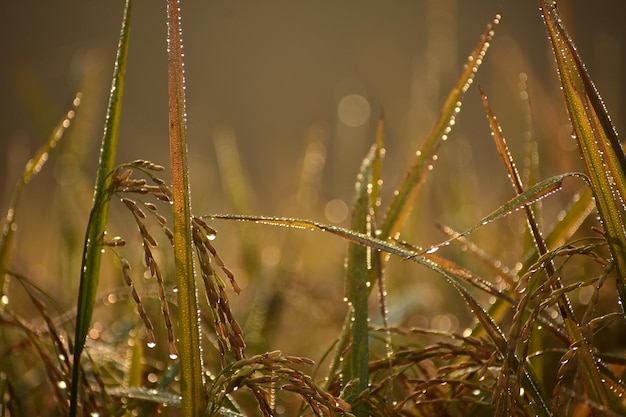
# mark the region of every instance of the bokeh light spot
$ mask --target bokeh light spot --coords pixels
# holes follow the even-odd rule
[[[338,104],[338,116],[342,123],[351,127],[359,127],[366,123],[369,119],[371,112],[370,104],[366,98],[358,94],[351,94],[343,97]]]
[[[343,200],[339,199],[334,199],[327,203],[324,210],[326,218],[332,223],[341,223],[347,218],[349,213],[349,209],[347,205]]]

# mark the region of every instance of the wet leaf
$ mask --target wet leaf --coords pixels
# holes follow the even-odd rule
[[[623,309],[626,298],[626,287],[624,280],[626,269],[626,251],[625,208],[624,203],[626,196],[626,157],[600,96],[589,76],[584,65],[568,32],[562,23],[555,3],[541,0],[542,14],[556,60],[560,80],[568,112],[580,151],[587,170],[598,210],[615,264],[618,278],[618,289]],[[593,401],[604,407],[616,406],[622,403],[612,395],[603,382],[588,346],[584,343],[583,349],[577,357],[581,361],[585,385]],[[573,324],[566,321],[566,326],[571,337],[578,329]]]
[[[91,321],[99,278],[101,255],[101,245],[99,237],[103,235],[107,222],[110,198],[109,189],[112,179],[111,173],[114,169],[123,92],[124,88],[132,6],[132,0],[126,2],[117,52],[101,148],[93,201],[93,205],[89,218],[84,244],[77,307],[77,316],[74,343],[75,345],[71,389],[70,416],[76,416],[78,409],[78,392],[80,384],[80,359],[84,346]]]
[[[359,394],[367,389],[369,382],[369,348],[368,344],[369,334],[368,328],[369,324],[368,301],[370,290],[370,278],[374,265],[373,257],[379,253],[373,254],[371,247],[354,244],[350,244],[348,250],[346,276],[347,298],[351,306],[350,319],[346,321],[351,325],[352,343],[350,353],[343,366],[343,375],[347,382],[357,381],[346,394],[346,398],[351,404]],[[369,236],[373,236],[373,227],[380,177],[374,177],[381,172],[383,123],[381,118],[379,125],[377,139],[361,166],[355,187],[356,191],[356,199],[352,214],[351,229]],[[354,411],[357,416],[367,415],[367,410],[358,406]]]
[[[5,219],[5,223],[0,238],[0,297],[6,296],[8,289],[8,282],[9,276],[4,272],[10,269],[10,260],[12,249],[14,235],[17,228],[16,217],[17,209],[21,196],[22,191],[34,175],[38,174],[48,159],[51,151],[54,149],[73,119],[76,111],[81,102],[82,94],[78,93],[73,101],[73,106],[65,115],[59,124],[57,125],[48,139],[38,150],[34,156],[27,163],[20,179],[16,185],[11,198]]]
[[[204,409],[204,404],[201,349],[199,331],[198,298],[194,271],[190,192],[188,173],[187,152],[185,87],[181,22],[180,17],[180,5],[178,0],[167,0],[168,79],[170,158],[172,182],[172,208],[174,253],[177,284],[179,349],[181,368],[181,410],[184,416],[200,416]]]
[[[554,51],[565,101],[581,154],[585,163],[598,209],[618,272],[618,287],[623,307],[626,300],[626,288],[623,278],[626,273],[626,234],[624,225],[626,189],[626,158],[615,129],[599,94],[587,72],[573,42],[561,21],[555,5],[550,2],[541,0],[542,11],[547,31]]]
[[[381,227],[381,237],[397,237],[411,210],[418,191],[425,180],[427,174],[441,145],[449,136],[455,123],[456,116],[460,111],[464,94],[469,88],[478,69],[484,58],[494,33],[494,28],[500,21],[500,15],[496,15],[481,38],[478,44],[471,54],[463,71],[447,98],[436,122],[422,147],[417,153],[414,161],[406,173],[403,181],[399,187],[387,211]]]

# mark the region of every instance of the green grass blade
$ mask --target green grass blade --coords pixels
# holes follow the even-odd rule
[[[533,203],[558,191],[562,188],[562,184],[565,179],[569,177],[580,178],[586,181],[586,177],[579,173],[564,173],[544,180],[536,184],[507,202],[488,215],[482,218],[478,223],[462,232],[455,234],[449,239],[425,249],[422,253],[432,253],[440,248],[449,244],[456,239],[467,236],[479,228],[494,221],[509,215],[514,211]]]
[[[370,184],[368,184],[369,204],[372,212],[375,216],[377,214],[377,210],[380,205],[380,193],[382,186],[382,167],[383,157],[385,153],[384,144],[384,140],[385,136],[384,131],[384,113],[381,111],[377,125],[376,142],[376,146],[371,164],[372,166]]]
[[[433,163],[437,152],[443,141],[447,139],[455,123],[456,116],[460,110],[463,96],[473,82],[473,78],[483,60],[494,33],[494,27],[499,23],[500,15],[496,15],[481,38],[479,43],[471,55],[460,77],[444,103],[442,110],[425,143],[417,154],[413,163],[407,173],[388,209],[381,228],[381,236],[386,237],[394,237],[398,234],[409,214],[418,191],[425,180],[426,175]]]
[[[541,1],[543,18],[555,55],[560,80],[572,126],[591,182],[591,186],[616,268],[619,293],[623,309],[626,298],[626,287],[623,276],[626,272],[626,251],[625,208],[624,203],[626,195],[626,158],[612,126],[607,112],[585,68],[567,31],[561,22],[555,4]],[[576,356],[581,363],[587,389],[591,398],[603,407],[617,406],[618,400],[613,398],[602,378],[586,343]],[[567,319],[565,323],[569,335],[580,333],[580,329]]]
[[[117,146],[118,132],[124,86],[132,5],[132,0],[126,0],[121,30],[115,63],[112,83],[107,111],[94,193],[93,204],[88,223],[84,244],[77,308],[77,316],[74,342],[75,346],[73,364],[70,409],[70,416],[76,416],[78,404],[78,393],[80,381],[80,359],[91,321],[98,282],[101,257],[101,247],[99,240],[105,231],[108,214],[110,197],[108,191],[111,180],[110,174],[114,168]]]
[[[168,0],[167,5],[168,49],[168,75],[170,146],[173,204],[174,247],[179,317],[178,323],[181,370],[181,408],[184,416],[200,416],[204,410],[202,375],[202,362],[199,332],[198,297],[195,277],[192,240],[191,207],[187,157],[185,87],[183,63],[182,38],[179,0]]]
[[[344,364],[343,371],[344,381],[350,388],[346,395],[346,400],[351,403],[362,392],[366,390],[369,384],[369,359],[368,328],[369,324],[368,301],[370,290],[370,275],[372,271],[372,248],[360,245],[350,244],[348,250],[346,277],[347,296],[351,309],[352,342],[350,353]],[[356,182],[356,199],[353,210],[351,226],[352,230],[369,235],[373,234],[372,227],[373,217],[375,213],[372,199],[377,199],[380,178],[374,178],[374,172],[380,175],[382,150],[382,120],[379,125],[376,143],[372,147],[369,153],[362,163]],[[353,410],[356,416],[367,416],[367,409],[358,406]]]
[[[623,308],[626,301],[626,286],[623,278],[626,273],[626,233],[624,225],[626,189],[626,157],[603,103],[584,66],[568,33],[562,24],[555,6],[547,1],[541,0],[544,21],[555,55],[561,83],[568,111],[584,162],[590,177],[592,189],[618,274],[618,288]]]
[[[563,287],[560,278],[556,273],[555,266],[552,260],[548,259],[543,264],[547,277],[552,281],[551,292],[560,294],[558,300],[559,310],[562,316],[569,339],[570,345],[578,344],[580,348],[576,357],[581,365],[583,371],[583,378],[586,386],[591,387],[597,401],[603,401],[608,397],[599,389],[594,389],[604,385],[589,346],[586,342],[579,324],[572,310],[570,302],[565,292],[560,291]],[[524,191],[520,176],[513,161],[500,126],[495,117],[485,95],[481,90],[481,95],[496,145],[506,167],[508,175],[517,194],[522,195]],[[519,350],[519,360],[525,363],[527,354],[528,345],[521,335],[527,315],[534,313],[524,307],[524,303],[520,303],[516,312],[510,336],[511,344],[508,351],[507,362],[509,364]],[[539,255],[543,256],[547,254],[548,250],[530,206],[522,206],[525,212],[528,226]],[[533,274],[529,286],[536,289],[543,278],[543,274]],[[530,298],[527,294],[524,300],[528,301]],[[510,393],[510,389],[502,390]],[[513,383],[510,380],[507,384]]]
[[[17,229],[16,214],[22,191],[29,182],[33,176],[40,172],[43,166],[48,159],[50,152],[54,149],[68,127],[69,127],[82,98],[82,94],[78,93],[73,101],[72,107],[66,114],[45,143],[27,163],[20,179],[16,185],[10,201],[5,222],[0,239],[0,271],[8,271],[10,268],[10,261],[14,236]],[[8,294],[9,276],[6,272],[0,272],[0,312],[6,304],[4,297]]]

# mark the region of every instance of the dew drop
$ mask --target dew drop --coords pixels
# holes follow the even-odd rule
[[[156,347],[156,342],[147,342],[146,344],[148,348],[152,349],[152,348]]]
[[[176,353],[171,353],[170,352],[169,357],[172,360],[176,360],[178,358],[178,354]]]
[[[118,300],[118,298],[116,294],[115,293],[111,293],[106,297],[106,301],[110,304],[115,304]]]
[[[58,389],[59,387],[62,391],[63,390],[67,389],[67,383],[64,381],[60,381],[57,383]]]

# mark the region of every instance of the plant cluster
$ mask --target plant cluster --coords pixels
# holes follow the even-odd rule
[[[85,236],[76,309],[64,313],[32,280],[14,270],[11,259],[20,195],[32,176],[39,172],[79,109],[80,95],[42,149],[29,161],[10,202],[0,244],[0,336],[3,358],[0,362],[0,408],[2,415],[15,416],[30,414],[112,416],[132,415],[239,416],[245,415],[388,416],[625,416],[624,355],[605,339],[623,339],[626,296],[626,205],[626,158],[609,115],[552,1],[539,1],[572,128],[586,171],[563,173],[539,181],[539,171],[523,176],[518,170],[485,91],[479,91],[495,144],[516,195],[463,232],[440,224],[444,241],[424,248],[400,239],[408,218],[444,144],[451,135],[465,95],[488,51],[500,14],[490,22],[443,105],[440,115],[389,202],[381,197],[385,123],[380,116],[375,139],[358,172],[350,228],[303,219],[239,214],[193,214],[191,206],[187,156],[185,98],[180,11],[177,0],[168,0],[168,46],[171,183],[160,177],[165,168],[144,159],[116,166],[115,159],[133,0],[126,1],[90,217]],[[215,248],[216,223],[233,221],[318,231],[344,240],[348,244],[345,273],[347,311],[341,331],[318,362],[272,350],[251,355],[245,327],[240,325],[228,293],[242,293],[235,275]],[[466,330],[441,330],[391,322],[385,272],[393,257],[435,272],[463,302],[474,321]],[[517,211],[523,215],[526,229],[518,236],[492,236],[492,241],[519,239],[525,252],[512,269],[471,239],[474,232]],[[115,303],[127,297],[135,313],[124,317],[122,329],[106,337],[91,323],[96,307]],[[582,190],[549,229],[543,228],[541,200],[564,189],[566,180]],[[126,209],[138,232],[139,252],[122,236],[109,237],[109,208],[111,201]],[[98,296],[101,255],[113,252],[125,288]],[[15,311],[10,289],[20,285],[39,320],[30,321]],[[167,361],[157,360],[143,349],[167,346]],[[141,252],[143,280],[133,272],[131,255]],[[379,308],[380,324],[372,324],[372,303]],[[448,249],[458,247],[466,256],[456,258]],[[152,316],[159,315],[164,326],[153,326]],[[163,261],[165,252],[174,265]],[[470,267],[460,261],[470,258]],[[214,352],[218,360],[207,359]]]

